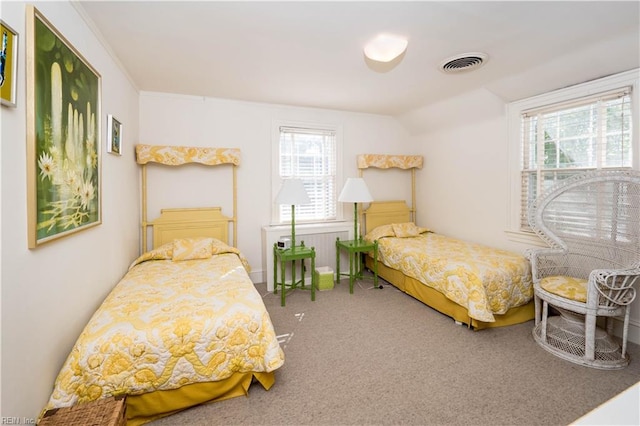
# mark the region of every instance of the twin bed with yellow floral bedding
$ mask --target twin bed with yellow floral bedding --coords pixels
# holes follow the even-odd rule
[[[356,157],[360,176],[369,168],[407,170],[411,172],[411,207],[404,201],[373,201],[364,212],[366,228],[365,239],[378,241],[378,275],[391,284],[429,306],[451,317],[456,321],[477,329],[509,325],[525,322],[534,319],[533,292],[530,264],[523,255],[441,235],[415,225],[415,202],[416,170],[422,168],[423,156],[408,155],[363,154]],[[373,259],[367,255],[366,262],[368,267],[373,269]]]
[[[476,329],[515,324],[533,319],[533,291],[529,261],[522,255],[445,236],[417,226],[412,222],[403,222],[408,216],[408,209],[402,201],[401,202],[372,203],[367,212],[367,224],[376,223],[375,227],[364,236],[367,241],[378,240],[378,274],[384,279],[408,294],[459,322],[467,324]],[[381,224],[375,221],[375,214],[382,204],[385,218],[393,223]],[[403,212],[394,223],[392,212]],[[373,261],[369,256],[366,261],[370,267]]]
[[[236,168],[239,163],[239,150],[222,149],[137,145],[137,161],[142,167],[142,213],[143,254],[137,258],[94,314],[78,338],[54,383],[54,388],[45,410],[70,406],[112,396],[126,395],[127,425],[138,425],[198,404],[246,395],[252,382],[257,381],[267,390],[275,383],[275,371],[284,364],[284,354],[277,340],[274,328],[261,296],[250,279],[248,262],[236,246]],[[233,172],[233,217],[224,216],[220,207],[163,209],[156,220],[147,222],[146,165],[150,162],[173,166],[194,163],[214,166],[231,164]],[[153,249],[146,250],[148,225],[153,227]],[[228,227],[233,224],[233,246],[228,245]]]
[[[246,394],[254,377],[268,390],[274,382],[274,371],[284,363],[284,357],[262,299],[247,274],[248,263],[238,250],[212,238],[179,239],[146,253],[138,258],[93,316],[76,342],[57,379],[47,409],[74,405],[113,395],[127,395],[127,424],[137,424],[200,403]]]

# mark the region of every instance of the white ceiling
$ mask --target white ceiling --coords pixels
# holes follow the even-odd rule
[[[484,88],[508,102],[622,71],[640,67],[640,1],[479,2],[427,1],[358,2],[180,1],[78,1],[75,5],[94,28],[140,90],[384,114],[398,116],[467,91]],[[407,36],[410,43],[405,54],[393,67],[382,67],[365,59],[362,47],[381,31]],[[485,65],[475,71],[445,75],[437,68],[444,59],[466,52],[484,52],[490,56]]]

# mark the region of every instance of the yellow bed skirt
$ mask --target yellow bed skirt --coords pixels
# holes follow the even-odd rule
[[[495,327],[500,327],[522,323],[534,319],[534,304],[533,300],[525,305],[509,309],[506,313],[501,315],[495,314],[495,322],[487,322],[479,321],[470,317],[466,308],[453,302],[447,298],[441,293],[413,278],[405,275],[401,272],[378,262],[377,266],[379,276],[399,289],[430,307],[452,318],[456,321],[466,324],[476,330]],[[366,264],[369,269],[373,270],[373,260],[370,256],[366,256]]]
[[[180,411],[199,404],[223,400],[246,395],[254,377],[260,382],[265,389],[269,390],[275,381],[275,372],[250,372],[248,373],[236,373],[228,379],[221,381],[190,384],[177,389],[156,391],[139,395],[133,395],[127,396],[126,405],[127,426],[135,426],[144,424],[156,419],[174,414]]]

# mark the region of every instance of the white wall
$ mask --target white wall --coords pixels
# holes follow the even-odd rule
[[[506,143],[505,105],[503,101],[485,90],[476,90],[421,109],[400,119],[415,132],[413,145],[419,146],[426,161],[417,188],[417,197],[419,201],[418,220],[419,224],[445,234],[502,248],[518,249],[507,240],[504,231],[507,217],[508,185],[508,170]]]
[[[2,2],[2,19],[19,33],[17,108],[1,107],[2,137],[1,151],[2,217],[2,311],[1,351],[2,369],[1,417],[35,418],[47,402],[56,376],[78,335],[96,308],[124,273],[130,262],[138,254],[139,228],[139,170],[135,163],[132,146],[138,135],[138,93],[69,2],[49,2],[35,3],[37,8],[102,76],[102,138],[106,140],[106,116],[113,113],[124,125],[124,150],[121,158],[107,153],[102,144],[102,225],[45,244],[34,250],[27,249],[26,124],[26,44],[30,41],[25,29],[26,11],[24,2]]]
[[[221,99],[142,92],[140,98],[140,142],[145,144],[224,147],[239,148],[243,159],[238,170],[238,246],[247,257],[252,267],[252,280],[262,282],[261,227],[270,224],[272,203],[275,195],[271,193],[271,163],[273,126],[280,121],[335,125],[341,127],[343,134],[342,158],[344,178],[357,176],[356,155],[364,153],[407,153],[407,133],[395,119],[385,116],[234,101]],[[209,169],[202,167],[175,169],[160,166],[149,168],[149,219],[157,218],[160,208],[207,206],[222,206],[224,214],[231,215],[229,171]],[[343,206],[346,219],[351,220],[353,205]],[[388,179],[388,188],[394,188],[394,179]]]

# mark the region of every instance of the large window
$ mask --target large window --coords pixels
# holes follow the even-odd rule
[[[635,70],[510,104],[509,109],[509,143],[512,148],[510,157],[511,165],[511,197],[510,230],[515,232],[530,231],[528,220],[528,207],[537,198],[564,179],[588,170],[638,168],[640,162],[637,130],[638,70]]]
[[[560,104],[524,112],[522,116],[522,142],[523,146],[521,227],[525,230],[529,227],[526,214],[528,205],[539,196],[562,180],[580,172],[596,169],[617,169],[630,168],[632,164],[631,133],[631,106],[630,87],[621,90],[582,99],[573,102]]]
[[[337,130],[330,128],[315,128],[307,127],[279,126],[278,161],[279,179],[298,178],[302,180],[312,203],[296,207],[296,222],[319,222],[336,219],[337,210],[336,206],[337,166]],[[286,205],[278,206],[278,223],[285,223],[290,222],[291,214],[291,207]]]

